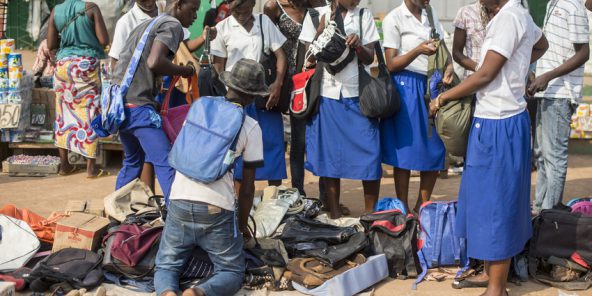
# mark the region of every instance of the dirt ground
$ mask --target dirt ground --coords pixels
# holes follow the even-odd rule
[[[18,207],[28,208],[43,216],[48,216],[51,212],[62,210],[68,200],[76,199],[95,200],[100,201],[114,189],[116,176],[118,168],[114,167],[110,169],[112,176],[91,180],[86,179],[84,173],[63,177],[58,176],[29,178],[25,177],[10,177],[4,174],[0,174],[0,206],[9,203],[14,204]],[[459,290],[452,289],[449,281],[443,282],[423,282],[415,292],[410,289],[412,281],[390,280],[381,283],[375,287],[375,295],[479,295],[483,289]],[[592,196],[592,155],[570,155],[567,179],[564,197],[564,201],[579,197]],[[342,202],[350,208],[353,216],[359,216],[363,208],[363,198],[361,182],[345,180],[342,183]],[[447,179],[439,179],[435,188],[433,198],[437,200],[450,200],[456,198],[459,186],[460,176],[451,176]],[[556,289],[530,282],[518,287],[509,283],[510,295],[544,295],[553,296],[560,295]],[[394,196],[394,182],[391,176],[382,179],[381,196]],[[316,196],[318,192],[317,178],[307,173],[305,189],[310,196]],[[410,196],[416,196],[419,184],[419,178],[411,178]],[[592,295],[592,291],[569,293],[567,295]],[[259,192],[267,185],[259,181],[256,187]],[[533,174],[532,194],[534,194],[535,174]],[[290,185],[288,180],[284,180],[284,185]],[[118,292],[111,295],[120,295],[124,292]],[[288,293],[293,296],[299,293]],[[415,202],[413,197],[411,203]]]
[[[91,180],[86,179],[84,173],[66,177],[57,176],[28,178],[20,177],[10,177],[4,174],[0,174],[0,206],[10,203],[22,208],[28,208],[43,216],[48,216],[51,212],[62,210],[65,206],[68,200],[95,200],[100,201],[114,189],[116,175],[118,171],[117,166],[110,169],[112,176]],[[483,294],[484,289],[473,289],[455,290],[451,288],[451,281],[439,282],[427,282],[421,283],[416,291],[411,290],[412,280],[391,280],[384,281],[374,286],[374,295],[380,296],[393,295],[457,295],[470,296]],[[592,155],[570,155],[567,179],[564,197],[564,201],[579,197],[592,196]],[[576,292],[566,292],[531,282],[517,286],[513,284],[508,285],[510,295],[575,296],[592,296],[592,291]],[[342,183],[342,202],[352,210],[352,216],[358,216],[362,213],[363,205],[362,182],[345,180]],[[451,200],[457,197],[460,180],[460,176],[451,176],[447,179],[439,179],[436,185],[433,196],[434,200]],[[382,180],[381,197],[395,196],[393,178],[385,176]],[[318,196],[317,178],[307,173],[305,189],[309,196]],[[141,295],[141,294],[110,285],[108,295]],[[419,178],[411,178],[410,191],[411,204],[415,203],[419,185]],[[24,59],[26,69],[30,69],[35,55],[31,52],[23,52],[28,58]],[[268,295],[263,291],[253,293],[241,291],[236,295]],[[302,295],[297,292],[283,292],[281,293],[268,293],[272,295]],[[265,187],[265,183],[259,182],[256,187],[259,192]],[[586,85],[592,85],[592,77],[586,77]],[[533,173],[532,196],[534,195],[535,177]],[[285,180],[283,184],[289,186],[289,181]]]

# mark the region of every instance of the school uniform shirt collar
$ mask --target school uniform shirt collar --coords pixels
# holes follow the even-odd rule
[[[247,32],[245,28],[231,15],[229,18],[229,23],[230,27],[234,29],[241,30],[249,35],[257,35],[260,31],[260,27],[259,16],[253,13],[252,15],[253,19],[253,26],[250,32]]]
[[[132,11],[131,12],[135,19],[139,20],[142,22],[151,18],[151,16],[150,16],[143,11],[142,10],[137,4],[134,4],[130,11]]]
[[[402,12],[405,17],[412,18],[416,21],[419,21],[408,8],[404,1],[403,1],[401,5],[402,9]],[[429,26],[429,21],[427,15],[427,11],[424,9],[422,9],[421,19],[421,23],[425,25],[428,24]]]
[[[498,12],[496,15],[496,16],[503,12],[503,11],[512,7],[519,6],[521,6],[521,1],[519,0],[509,0]],[[491,20],[487,25],[486,30],[489,29],[489,28],[493,22]],[[495,19],[495,16],[494,17]]]

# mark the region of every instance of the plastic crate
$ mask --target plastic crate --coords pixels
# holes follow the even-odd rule
[[[2,173],[20,173],[43,174],[57,174],[59,169],[59,164],[56,164],[44,166],[39,165],[27,164],[12,164],[6,161],[2,161]]]

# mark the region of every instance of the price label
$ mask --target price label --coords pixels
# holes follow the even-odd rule
[[[31,125],[44,125],[46,122],[46,108],[45,104],[31,104]]]
[[[0,128],[2,129],[17,128],[19,123],[21,111],[21,104],[0,104]]]

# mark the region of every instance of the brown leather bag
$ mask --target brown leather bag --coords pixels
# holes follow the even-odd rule
[[[309,289],[317,287],[336,276],[343,273],[348,270],[358,266],[366,262],[366,258],[361,254],[356,254],[356,255],[339,268],[335,269],[323,263],[319,260],[315,258],[297,258],[289,261],[287,266],[288,272],[286,272],[285,277]]]

